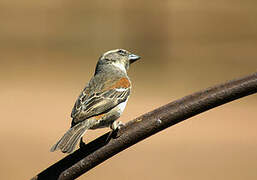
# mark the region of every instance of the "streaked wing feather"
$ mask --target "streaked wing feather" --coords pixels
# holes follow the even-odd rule
[[[72,112],[73,122],[75,124],[88,118],[97,115],[101,114],[108,111],[119,104],[127,100],[128,97],[130,93],[130,88],[124,88],[124,90],[122,91],[118,91],[115,89],[110,89],[106,91],[92,94],[92,95],[85,97],[86,95],[83,97],[78,98],[77,102],[75,104]]]

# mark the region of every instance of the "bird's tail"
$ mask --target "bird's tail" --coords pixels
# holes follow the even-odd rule
[[[78,141],[84,134],[89,127],[83,122],[81,122],[70,128],[63,136],[50,150],[51,152],[55,151],[59,149],[64,153],[70,153],[75,149],[75,145],[79,142]]]

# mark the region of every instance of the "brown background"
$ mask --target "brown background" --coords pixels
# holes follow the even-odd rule
[[[257,68],[257,1],[249,0],[198,0],[190,1],[180,0],[146,1],[126,0],[92,1],[80,0],[76,1],[56,0],[35,1],[31,0],[0,0],[0,99],[1,115],[0,138],[1,145],[0,152],[0,179],[28,179],[66,155],[59,152],[50,153],[49,149],[67,129],[70,123],[70,114],[73,104],[81,90],[92,75],[98,57],[105,51],[116,48],[124,48],[142,56],[141,61],[132,66],[129,73],[134,86],[131,98],[125,112],[120,120],[126,122],[161,105],[207,87],[255,72]],[[257,179],[257,130],[256,114],[257,96],[253,95],[214,109],[168,129],[130,148],[110,159],[78,179],[124,179],[166,179],[189,180],[195,179],[226,180]],[[108,131],[108,129],[87,132],[85,138],[87,142]]]

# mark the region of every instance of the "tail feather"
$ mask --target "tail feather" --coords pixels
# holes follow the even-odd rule
[[[79,140],[84,134],[88,128],[88,126],[84,124],[86,123],[81,122],[70,128],[63,136],[50,150],[51,152],[55,151],[59,149],[64,153],[71,153],[75,148],[75,147]]]
[[[85,126],[84,128],[78,130],[76,134],[73,135],[62,149],[62,152],[65,152],[69,153],[73,151],[74,150],[76,145],[81,137],[82,137],[86,130]]]

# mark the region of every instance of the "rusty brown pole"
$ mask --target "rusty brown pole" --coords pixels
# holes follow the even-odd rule
[[[45,179],[49,180],[53,179],[64,180],[69,180],[74,179],[106,160],[125,149],[146,138],[169,127],[200,113],[221,105],[257,92],[257,73],[238,79],[234,80],[206,89],[165,105],[143,115],[129,122],[116,134],[116,138],[112,138],[110,141],[106,142],[106,140],[108,133],[100,137],[74,152],[35,176],[32,180],[40,180]]]

